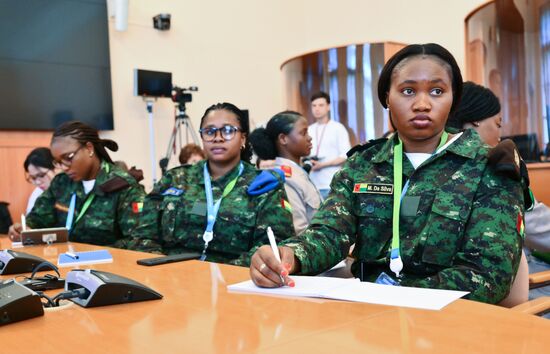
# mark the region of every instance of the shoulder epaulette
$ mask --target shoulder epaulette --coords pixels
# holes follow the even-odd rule
[[[522,182],[522,186],[524,198],[525,208],[530,209],[534,203],[532,196],[529,190],[529,184],[530,184],[527,166],[521,157],[514,142],[509,139],[505,139],[488,151],[488,165],[496,172],[514,180]]]
[[[248,188],[247,193],[253,196],[259,195],[270,191],[276,188],[280,185],[284,184],[285,180],[285,175],[283,171],[279,168],[275,168],[270,170],[263,170],[252,182]]]
[[[367,142],[363,144],[357,145],[355,146],[347,152],[347,158],[351,157],[355,153],[363,151],[373,146],[387,141],[387,138],[381,138],[377,139],[374,139]]]
[[[127,180],[120,176],[116,175],[115,176],[109,179],[100,185],[99,186],[100,189],[105,193],[110,193],[118,191],[126,188],[130,186],[130,184]]]

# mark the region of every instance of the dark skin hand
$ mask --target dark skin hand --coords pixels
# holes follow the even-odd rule
[[[289,247],[278,247],[281,259],[281,263],[276,259],[270,246],[264,245],[257,250],[251,258],[250,273],[250,277],[257,286],[271,288],[285,286],[295,287],[295,283],[288,275],[299,271],[299,261],[295,258],[293,249]]]

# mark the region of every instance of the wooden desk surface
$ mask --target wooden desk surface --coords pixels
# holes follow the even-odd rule
[[[162,300],[85,309],[71,303],[58,309],[47,309],[44,316],[0,327],[0,345],[2,353],[215,353],[372,353],[545,353],[550,346],[550,321],[538,317],[515,313],[507,309],[461,299],[440,311],[416,310],[386,306],[311,299],[297,299],[227,293],[226,285],[248,279],[248,269],[205,262],[192,261],[145,268],[135,263],[137,259],[148,258],[148,254],[114,249],[110,249],[114,259],[113,263],[90,266],[95,269],[116,273],[146,284],[164,295]],[[58,254],[66,251],[67,245],[61,245],[27,247],[16,250],[38,255],[56,264]],[[98,247],[73,243],[76,251],[92,250]],[[0,243],[5,248],[9,244],[4,238]],[[65,275],[70,268],[62,268]]]

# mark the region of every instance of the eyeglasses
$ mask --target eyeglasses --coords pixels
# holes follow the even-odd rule
[[[210,142],[214,140],[216,136],[218,131],[219,131],[222,138],[227,141],[231,140],[235,135],[237,131],[241,131],[242,130],[238,127],[230,125],[225,125],[221,128],[213,127],[208,127],[200,129],[199,132],[204,142]]]
[[[27,174],[26,177],[27,182],[28,182],[35,185],[37,184],[39,179],[41,179],[45,178],[50,170],[48,170],[39,173],[35,175]]]
[[[67,167],[69,167],[72,165],[73,160],[76,155],[81,149],[85,147],[85,145],[81,145],[78,149],[73,152],[63,155],[65,156],[60,159],[62,160],[56,160],[52,163],[58,168]]]

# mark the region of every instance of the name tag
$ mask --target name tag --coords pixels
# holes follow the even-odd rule
[[[373,183],[356,183],[354,186],[353,193],[361,193],[384,194],[389,195],[393,194],[393,185],[389,184]]]
[[[183,194],[183,190],[173,187],[171,187],[163,192],[162,195],[165,196],[170,195],[174,196],[178,196],[182,194]]]

